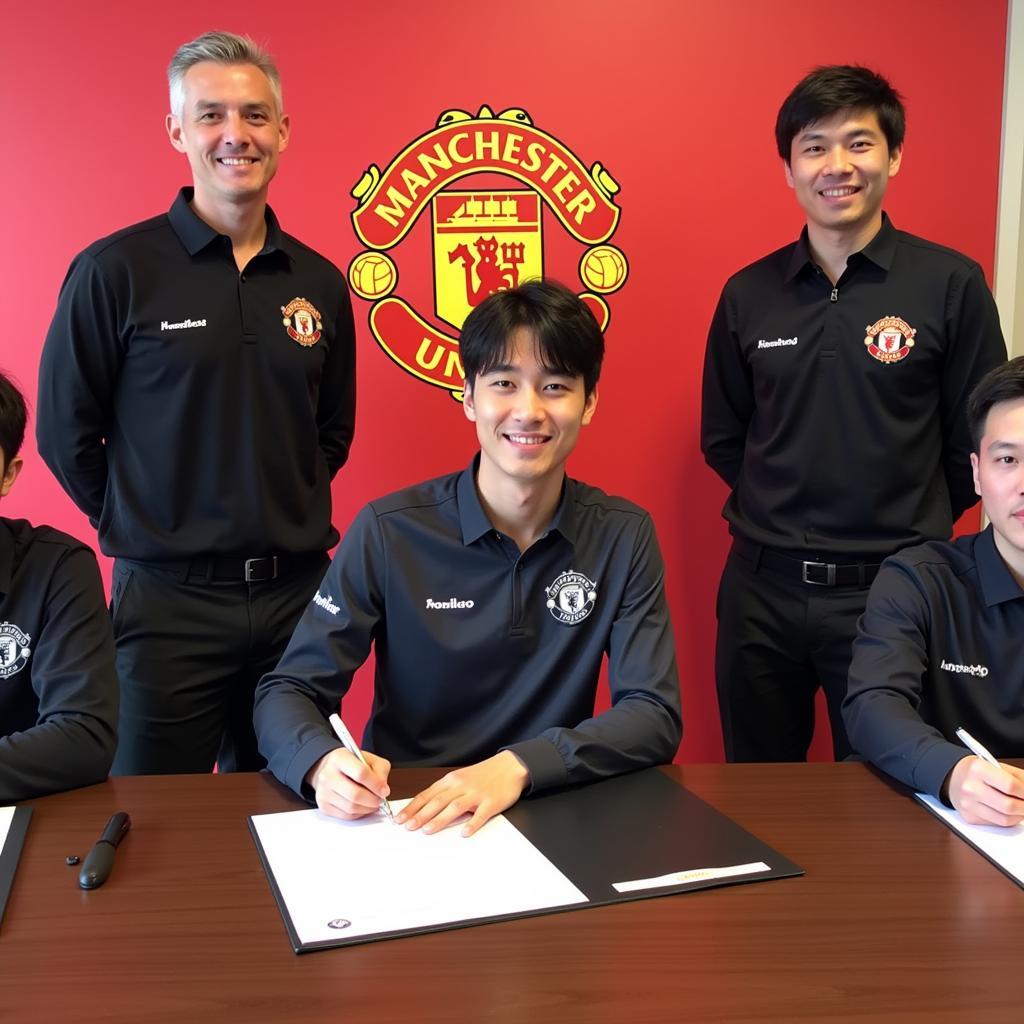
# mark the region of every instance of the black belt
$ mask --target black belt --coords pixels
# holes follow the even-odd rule
[[[326,552],[310,552],[299,554],[281,554],[256,557],[232,556],[201,556],[185,560],[174,561],[144,562],[139,564],[158,570],[179,574],[184,581],[197,579],[242,582],[248,583],[272,581],[326,561]]]
[[[774,572],[810,585],[831,587],[844,586],[865,588],[871,584],[881,567],[881,563],[809,561],[756,544],[739,537],[733,537],[733,548],[742,556],[754,562],[756,566],[766,568]]]

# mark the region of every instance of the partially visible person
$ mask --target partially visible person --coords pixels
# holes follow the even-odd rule
[[[998,758],[1024,758],[1024,357],[1018,357],[986,375],[971,394],[967,412],[974,450],[971,456],[974,484],[991,524],[979,534],[909,548],[886,560],[873,585],[854,646],[844,717],[855,750],[901,782],[944,800],[971,823],[1011,826],[1024,821],[1024,770],[1007,764],[993,765],[967,751],[954,734],[961,726]]]
[[[118,694],[111,627],[96,559],[91,550],[70,536],[46,526],[33,526],[25,520],[0,517],[0,804],[11,803],[101,781],[107,776],[115,751]],[[12,381],[0,372],[0,499],[7,499],[24,465],[19,454],[25,432],[27,416],[24,399]]]
[[[258,679],[275,665],[328,564],[327,550],[339,540],[331,521],[331,480],[346,461],[355,426],[355,350],[352,312],[344,277],[332,263],[285,232],[268,204],[268,190],[291,134],[278,72],[270,56],[245,37],[213,31],[180,46],[168,68],[170,112],[165,119],[170,145],[187,159],[193,184],[181,189],[168,212],[99,240],[75,257],[62,288],[41,359],[37,430],[40,453],[71,498],[97,528],[101,551],[115,557],[111,600],[121,692],[119,743],[113,774],[206,772],[261,769],[252,723],[252,697]]]
[[[701,440],[706,462],[731,488],[723,511],[733,538],[717,598],[716,678],[726,757],[741,762],[805,760],[814,733],[816,692],[824,690],[836,759],[850,752],[841,712],[856,625],[881,561],[903,547],[950,536],[954,521],[977,500],[971,487],[970,446],[963,408],[972,385],[1006,357],[995,305],[979,264],[962,254],[897,229],[883,211],[884,198],[904,159],[905,112],[901,99],[886,79],[868,68],[841,65],[816,68],[796,85],[778,111],[775,134],[783,172],[807,221],[799,239],[738,272],[726,283],[710,329],[704,366]]]
[[[585,304],[564,286],[536,280],[485,299],[466,319],[459,344],[466,376],[464,406],[481,448],[468,468],[369,503],[355,519],[279,665],[259,684],[254,715],[261,748],[277,778],[330,814],[349,819],[372,813],[386,794],[390,765],[462,765],[419,794],[398,816],[399,823],[433,833],[469,813],[468,835],[527,793],[592,780],[672,760],[682,728],[674,641],[664,591],[664,568],[650,516],[640,507],[567,477],[565,465],[597,407],[597,385],[604,349],[602,333]],[[373,710],[364,738],[369,768],[340,746],[326,722],[372,648],[377,656]],[[593,714],[601,666],[607,655],[612,707]]]

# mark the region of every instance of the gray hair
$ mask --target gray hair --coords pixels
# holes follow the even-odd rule
[[[267,76],[280,114],[282,110],[282,92],[279,72],[271,56],[249,37],[221,31],[211,31],[181,45],[172,58],[168,67],[168,77],[171,113],[180,118],[184,105],[184,76],[190,68],[199,63],[208,61],[225,65],[248,64],[256,66]]]

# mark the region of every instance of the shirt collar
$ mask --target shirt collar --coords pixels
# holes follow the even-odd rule
[[[1012,600],[1024,598],[1024,591],[1013,576],[999,553],[994,540],[993,528],[990,524],[987,528],[976,536],[974,544],[974,555],[985,604],[989,607]]]
[[[468,467],[460,474],[456,488],[460,524],[464,546],[470,545],[494,529],[481,505],[475,482],[481,454],[477,451]],[[575,500],[575,482],[566,477],[563,483],[562,496],[547,532],[556,530],[571,543],[575,543],[576,531]]]
[[[11,591],[13,572],[14,538],[6,521],[0,518],[0,595],[6,596]]]
[[[182,187],[168,213],[169,222],[189,255],[194,256],[215,241],[223,237],[212,227],[200,218],[193,210],[191,204],[194,193],[193,187]],[[266,233],[265,245],[258,256],[277,251],[283,251],[284,236],[277,218],[268,205],[265,209]]]
[[[895,255],[897,243],[897,232],[887,215],[883,211],[882,224],[878,232],[864,248],[854,255],[868,259],[884,270],[890,270]],[[810,250],[806,225],[802,231],[792,251],[785,273],[784,279],[787,284],[809,265],[813,270],[816,266]]]

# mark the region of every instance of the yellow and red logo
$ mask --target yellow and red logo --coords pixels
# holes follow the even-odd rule
[[[290,338],[304,347],[309,347],[313,345],[320,339],[323,328],[321,314],[309,301],[301,297],[297,297],[281,308],[283,323]]]
[[[880,319],[866,329],[864,343],[868,351],[876,360],[888,364],[899,362],[907,356],[915,344],[916,330],[900,317],[890,315]]]
[[[420,315],[407,300],[394,293],[399,280],[397,264],[385,253],[397,246],[429,207],[432,222],[434,317],[458,331],[471,310],[489,295],[544,275],[544,222],[545,206],[570,235],[588,247],[579,260],[578,271],[584,290],[580,293],[604,331],[611,315],[604,296],[620,289],[627,279],[628,265],[622,251],[607,242],[618,226],[620,210],[613,200],[620,187],[599,162],[587,167],[560,141],[535,127],[527,113],[515,107],[496,115],[484,105],[475,117],[458,109],[442,114],[434,128],[408,145],[383,171],[372,164],[350,193],[358,204],[351,217],[355,233],[367,249],[352,259],[347,272],[354,293],[372,303],[368,319],[375,338],[390,358],[407,372],[462,399],[464,379],[457,337]],[[511,178],[508,188],[495,189],[490,182],[478,189],[452,188],[464,178],[483,173]]]

